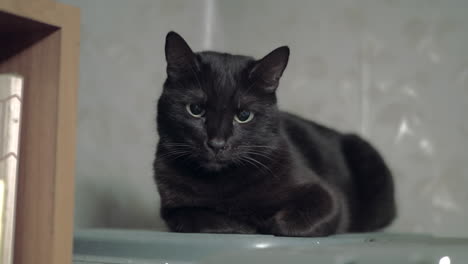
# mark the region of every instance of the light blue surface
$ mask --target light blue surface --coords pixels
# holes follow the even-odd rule
[[[433,236],[377,233],[373,234],[356,234],[342,235],[323,238],[289,238],[258,235],[185,234],[149,231],[95,229],[93,230],[80,230],[75,233],[74,256],[74,263],[78,264],[89,263],[133,263],[137,264],[148,263],[176,264],[183,263],[293,263],[346,264],[395,263],[404,264],[449,264],[468,263],[468,239],[454,238],[437,238]]]

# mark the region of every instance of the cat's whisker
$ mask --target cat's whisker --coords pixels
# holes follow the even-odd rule
[[[244,156],[242,158],[246,161],[248,160],[254,162],[259,165],[272,175],[272,176],[276,178],[276,175],[267,167],[269,166],[267,166],[261,162],[253,158]]]
[[[240,159],[245,162],[246,162],[251,165],[257,168],[257,169],[261,169],[262,168],[258,167],[258,165],[250,161],[243,158]]]
[[[191,153],[189,153],[185,155],[182,155],[173,159],[174,160],[182,158],[182,159],[181,161],[185,164],[187,164],[188,158],[191,157]]]
[[[273,161],[274,160],[273,157],[272,157],[269,155],[265,153],[254,151],[245,151],[242,153],[249,154],[260,156],[268,159]]]
[[[170,147],[169,149],[165,148],[165,151],[168,152],[181,150],[194,149],[190,146],[169,146]],[[167,147],[167,146],[163,146],[166,147]]]
[[[256,163],[257,164],[258,164],[266,169],[271,172],[271,171],[266,165],[254,158],[246,156],[244,156],[244,158],[252,161]]]
[[[183,158],[182,161],[183,162],[185,163],[187,160],[189,156],[190,158],[190,153],[183,153],[185,154],[181,154],[176,156],[169,159],[168,160],[168,161],[172,161],[179,160],[182,158]]]
[[[185,154],[181,154],[171,158],[170,160],[169,158],[169,161],[173,161],[183,157],[189,156],[189,153],[183,153]]]
[[[238,159],[237,158],[233,158],[232,161],[232,162],[234,165],[238,165],[243,166],[243,163]]]
[[[157,158],[163,158],[172,157],[178,155],[182,155],[191,154],[191,152],[190,151],[182,150],[176,150],[172,151],[165,153],[161,155],[157,155]],[[177,158],[178,157],[174,158],[177,159]],[[175,159],[170,159],[173,160]]]
[[[190,146],[189,144],[181,142],[165,142],[162,144],[167,145],[179,145]]]
[[[278,147],[264,146],[241,146],[237,148],[241,151],[251,151],[253,152],[265,154],[271,157],[279,157],[283,156],[288,153],[287,152],[285,149],[277,148]]]
[[[183,147],[192,148],[192,146],[185,144],[172,144],[168,143],[170,144],[164,144],[164,146],[177,147]]]
[[[238,146],[238,148],[259,148],[274,149],[279,149],[276,147],[264,145],[254,145],[252,146]]]

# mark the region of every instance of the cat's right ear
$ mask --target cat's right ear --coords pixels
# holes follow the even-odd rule
[[[165,53],[167,64],[167,71],[168,77],[176,78],[191,71],[195,65],[195,55],[189,46],[186,42],[180,35],[175,32],[171,31],[166,36],[165,49]]]

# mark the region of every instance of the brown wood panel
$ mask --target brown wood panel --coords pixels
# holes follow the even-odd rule
[[[52,253],[49,245],[53,244],[53,226],[50,222],[54,211],[53,205],[55,183],[57,122],[59,79],[59,54],[55,51],[60,49],[60,32],[51,34],[23,51],[4,63],[0,64],[0,72],[13,72],[22,75],[25,81],[24,91],[22,124],[20,148],[20,156],[18,182],[17,212],[15,238],[15,248],[20,248],[24,251],[34,251],[38,254],[23,254],[17,250],[14,257],[15,263],[48,263]],[[34,220],[32,225],[29,220]]]
[[[76,92],[78,80],[79,20],[79,9],[48,0],[0,0],[0,38],[4,34],[0,45],[5,55],[0,57],[0,72],[15,72],[25,77],[25,84],[23,118],[20,148],[20,153],[15,251],[15,264],[54,264],[71,263],[72,253],[74,193],[74,175],[76,120]]]

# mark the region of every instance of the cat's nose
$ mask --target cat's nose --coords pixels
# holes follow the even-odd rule
[[[221,138],[213,138],[208,141],[208,145],[213,151],[218,152],[222,149],[226,147],[226,140],[225,140]]]

